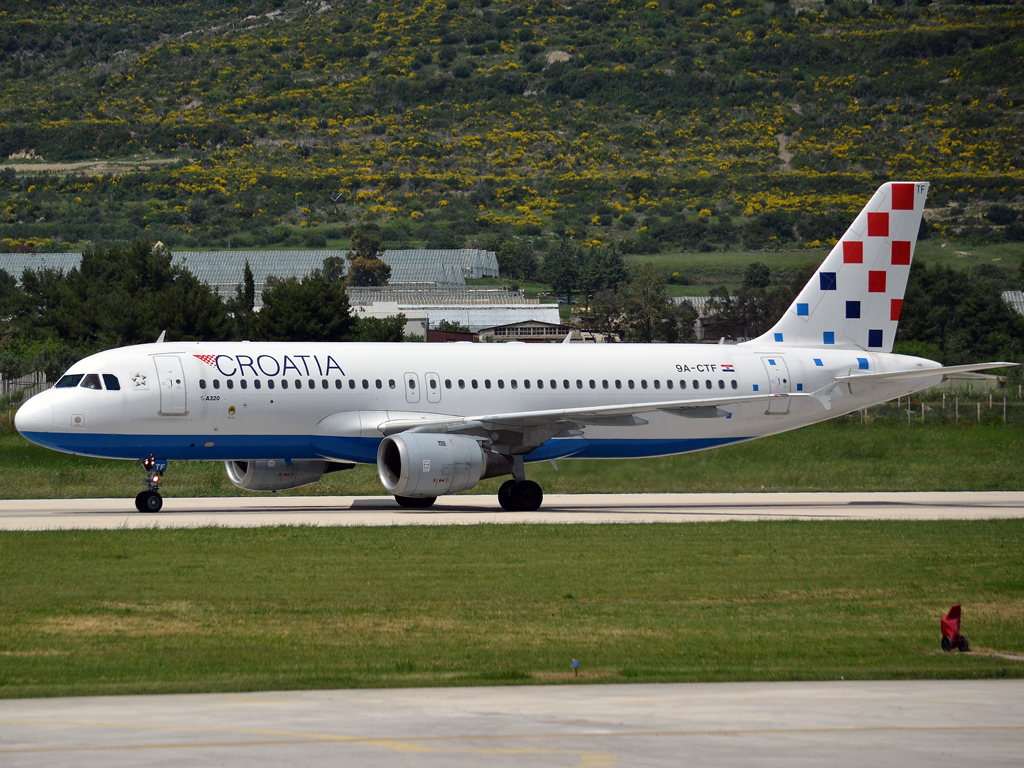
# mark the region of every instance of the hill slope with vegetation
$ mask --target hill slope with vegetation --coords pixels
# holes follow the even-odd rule
[[[473,0],[308,3],[291,0],[263,0],[243,6],[224,2],[100,2],[87,4],[6,3],[0,13],[0,158],[18,154],[0,174],[0,239],[9,250],[126,244],[141,236],[186,248],[323,244],[356,223],[377,223],[386,245],[467,246],[490,235],[530,237],[539,251],[564,234],[590,245],[615,242],[626,253],[822,245],[838,234],[877,183],[897,177],[932,180],[929,231],[974,243],[1024,239],[1018,211],[1024,154],[1018,139],[1024,90],[1024,12],[1019,6],[956,2],[764,2],[760,0],[599,0],[516,2]],[[75,161],[128,157],[151,162],[142,173],[78,173]],[[45,173],[36,158],[68,165]]]

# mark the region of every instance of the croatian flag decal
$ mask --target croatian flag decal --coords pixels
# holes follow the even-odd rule
[[[722,371],[725,372],[734,372],[734,366],[730,364],[726,364],[721,366]]]
[[[211,366],[216,366],[216,355],[193,355],[195,357]]]

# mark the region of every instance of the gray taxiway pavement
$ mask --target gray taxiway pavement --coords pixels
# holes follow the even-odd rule
[[[113,768],[192,764],[230,766],[298,765],[309,766],[527,766],[536,767],[637,765],[820,766],[1020,766],[1024,760],[1024,680],[963,680],[625,685],[576,685],[438,689],[360,690],[71,698],[0,701],[0,763],[7,767],[67,765]]]
[[[136,513],[132,499],[0,500],[0,530],[17,530],[162,527],[301,525],[336,526],[477,524],[482,523],[565,523],[688,522],[736,520],[846,520],[869,519],[908,520],[973,519],[1024,517],[1024,492],[929,492],[921,493],[797,493],[548,495],[538,512],[505,512],[493,496],[461,495],[440,498],[430,510],[401,509],[391,497],[296,497],[167,498],[160,514]]]

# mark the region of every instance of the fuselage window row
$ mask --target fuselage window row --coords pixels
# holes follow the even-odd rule
[[[55,386],[63,388],[77,386],[93,389],[103,389],[98,374],[64,376]],[[120,390],[119,380],[113,374],[102,374],[107,390]],[[305,384],[311,391],[316,389],[316,381],[310,378]],[[238,383],[239,389],[248,389],[248,380],[242,378]],[[342,379],[336,379],[333,386],[339,391],[344,388]],[[208,381],[201,378],[198,383],[201,390],[207,390]],[[215,378],[211,383],[214,390],[221,389],[221,381]],[[328,390],[330,386],[328,379],[323,379],[320,384],[322,390]],[[609,380],[601,380],[601,388],[607,390],[612,386]],[[407,387],[413,391],[416,387],[416,380],[410,377]],[[253,389],[262,389],[261,380],[257,379],[252,381]],[[227,389],[234,389],[235,381],[227,378],[225,385]],[[597,389],[597,380],[588,380],[587,384],[591,390]],[[303,380],[295,379],[294,388],[298,390],[303,388]],[[383,380],[375,379],[374,385],[377,390],[383,389]],[[640,389],[649,389],[649,382],[643,378],[640,382]],[[357,389],[357,381],[351,378],[348,382],[349,389]],[[364,390],[370,389],[370,380],[362,379],[361,384]],[[289,389],[289,380],[283,379],[279,383],[282,389]],[[466,380],[460,379],[456,383],[459,389],[466,389]],[[635,380],[626,380],[626,386],[630,389],[636,389]],[[519,381],[513,378],[509,383],[512,389],[518,389]],[[388,387],[393,390],[397,387],[395,379],[388,379]],[[538,379],[535,387],[540,390],[545,388],[544,380]],[[471,379],[470,385],[474,390],[479,388],[479,380]],[[577,389],[584,389],[584,381],[579,379],[574,382]],[[653,389],[661,389],[661,380],[652,380]],[[681,379],[678,384],[680,390],[687,390],[687,382]],[[713,380],[705,380],[705,389],[714,389]],[[505,389],[505,380],[497,379],[497,389]],[[724,380],[718,380],[717,386],[721,391],[727,388]],[[621,390],[623,386],[622,380],[614,380],[614,387]],[[523,380],[524,389],[529,389],[533,386],[530,380]],[[268,390],[276,387],[273,379],[267,379]],[[491,390],[492,384],[490,379],[484,379],[484,387]],[[673,380],[666,380],[665,385],[669,390],[674,388]],[[550,389],[557,389],[557,380],[549,380]],[[570,380],[563,380],[563,389],[571,389]],[[693,389],[700,389],[700,380],[692,380]],[[733,390],[738,390],[738,381],[731,380],[730,385]],[[431,389],[437,389],[437,380],[428,381]],[[452,389],[452,380],[445,379],[445,388]]]

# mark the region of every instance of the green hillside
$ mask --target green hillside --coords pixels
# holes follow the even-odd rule
[[[318,246],[344,237],[354,225],[376,224],[386,245],[464,246],[494,237],[527,236],[542,253],[554,238],[568,234],[584,244],[618,243],[624,254],[822,246],[838,235],[878,182],[895,178],[930,179],[929,234],[973,244],[1024,241],[1019,211],[1024,153],[1019,137],[1024,87],[1024,7],[954,2],[763,2],[759,0],[599,0],[516,2],[473,0],[310,3],[282,0],[249,3],[100,1],[87,4],[0,3],[0,158],[0,244],[7,250],[64,249],[150,238],[178,248]]]

